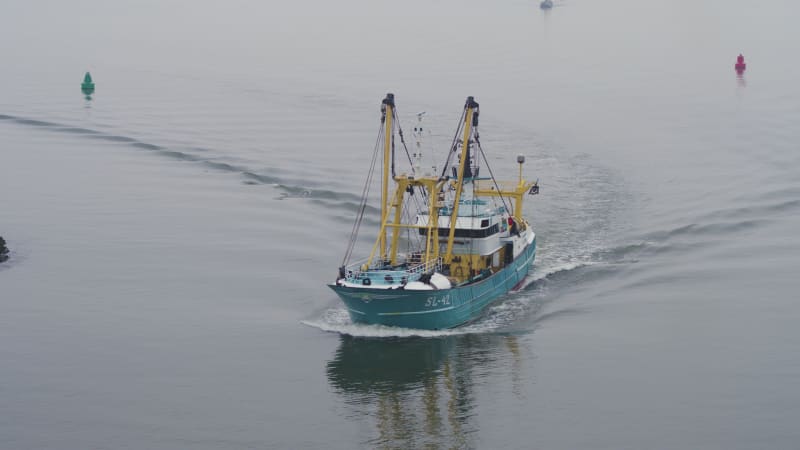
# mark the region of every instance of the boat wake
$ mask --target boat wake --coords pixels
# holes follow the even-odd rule
[[[341,306],[334,307],[325,311],[322,317],[318,319],[301,321],[302,324],[322,331],[363,338],[433,338],[473,334],[486,334],[501,331],[510,318],[517,317],[520,310],[525,310],[525,304],[511,301],[504,301],[490,308],[486,314],[473,323],[447,330],[427,330],[352,323],[346,309]]]
[[[25,249],[19,249],[18,247],[10,249],[5,260],[0,260],[0,272],[3,271],[9,270],[18,265],[24,263],[28,256],[25,252]]]
[[[428,330],[391,327],[379,325],[357,324],[352,322],[346,309],[342,306],[338,306],[327,309],[319,319],[301,321],[302,324],[319,329],[323,331],[356,337],[375,338],[414,338],[418,337],[431,338],[467,334],[471,332],[464,327],[448,330]]]
[[[584,154],[564,159],[544,152],[530,159],[540,172],[548,174],[548,179],[543,181],[548,193],[534,204],[533,223],[539,237],[536,260],[532,269],[521,285],[492,304],[475,321],[453,329],[436,331],[401,329],[353,323],[343,305],[337,303],[318,316],[301,323],[324,331],[365,338],[436,337],[457,335],[502,333],[535,328],[542,318],[553,314],[551,303],[572,289],[580,289],[592,282],[616,274],[625,264],[635,262],[630,252],[618,252],[615,236],[619,230],[619,218],[626,217],[622,210],[627,203],[619,200],[629,195],[625,185],[616,174],[597,164]]]
[[[524,290],[529,286],[538,281],[550,278],[560,273],[572,271],[586,267],[595,265],[600,263],[595,261],[577,261],[573,262],[568,262],[552,267],[544,267],[546,268],[535,267],[531,274],[526,279],[524,284],[517,290]]]
[[[306,179],[301,180],[290,177],[278,168],[267,167],[257,170],[252,169],[261,163],[240,158],[232,158],[229,153],[216,151],[207,148],[193,147],[177,149],[128,136],[93,129],[5,114],[0,114],[0,120],[25,126],[35,127],[52,132],[68,134],[87,139],[99,140],[140,150],[145,150],[159,155],[163,157],[200,165],[205,169],[238,175],[244,185],[267,185],[278,191],[277,200],[304,199],[327,206],[329,211],[344,211],[351,213],[359,210],[360,196],[348,192],[332,190],[328,187],[309,185]],[[374,213],[380,210],[371,205],[366,205],[367,213]]]

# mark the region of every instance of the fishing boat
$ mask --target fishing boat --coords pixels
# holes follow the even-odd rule
[[[517,180],[499,181],[495,179],[481,145],[479,133],[479,105],[472,96],[467,98],[456,132],[441,170],[423,171],[419,147],[413,155],[408,151],[397,116],[394,95],[388,93],[381,103],[381,127],[350,240],[335,282],[329,285],[343,301],[353,322],[420,329],[443,329],[452,328],[474,320],[494,301],[522,284],[534,261],[536,249],[536,236],[530,224],[523,216],[523,197],[539,193],[538,181],[526,181],[521,173],[525,157],[518,155],[519,173]],[[368,257],[353,261],[352,257],[367,206],[368,196],[375,172],[381,172],[380,227]],[[395,159],[397,135],[410,165],[408,172],[398,172]],[[479,176],[484,170],[489,176]]]

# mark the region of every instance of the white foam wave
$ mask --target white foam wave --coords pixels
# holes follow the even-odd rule
[[[337,333],[357,337],[382,338],[404,338],[421,337],[430,338],[464,334],[463,330],[429,330],[413,329],[375,325],[359,324],[353,323],[350,319],[347,311],[343,308],[333,308],[326,311],[322,318],[314,320],[307,320],[301,321],[302,324],[319,329],[323,331]]]
[[[475,322],[454,329],[442,330],[432,330],[414,329],[353,323],[350,319],[348,312],[343,308],[330,308],[318,319],[301,321],[302,324],[327,332],[336,333],[357,337],[376,338],[432,338],[473,334],[485,334],[495,332],[512,323],[525,312],[530,301],[528,297],[515,296],[507,299],[489,308],[484,316]]]
[[[304,325],[313,327],[323,331],[337,333],[357,337],[380,338],[414,338],[418,337],[431,338],[469,334],[486,333],[496,329],[492,321],[486,321],[482,320],[466,326],[445,330],[427,330],[352,323],[349,314],[345,308],[338,307],[326,310],[320,319],[300,321]]]
[[[536,266],[535,265],[533,273],[528,276],[525,283],[526,285],[549,277],[557,273],[574,270],[579,268],[598,264],[598,262],[592,261],[570,261],[550,267]]]

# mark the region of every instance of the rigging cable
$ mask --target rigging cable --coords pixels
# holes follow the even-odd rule
[[[359,229],[363,219],[365,210],[366,208],[370,185],[371,185],[377,158],[379,153],[380,143],[383,136],[383,123],[379,126],[379,131],[374,150],[366,182],[362,190],[362,194],[358,210],[357,217],[352,229],[350,239],[342,263],[343,268],[347,265],[352,255],[355,245]]]
[[[400,124],[399,118],[397,117],[396,108],[393,110],[394,118],[394,123],[396,123],[401,142],[405,150],[410,166],[414,167],[413,166],[413,162],[404,139],[402,128]]]
[[[477,145],[478,149],[483,157],[485,163],[488,171],[496,189],[497,189],[498,193],[502,192],[494,175],[493,174],[492,170],[480,143],[478,136],[475,136],[475,141]],[[499,196],[503,203],[503,205],[507,212],[511,215],[513,214],[506,203],[505,197],[501,193]]]
[[[449,152],[442,171],[441,177],[447,177],[447,172],[452,156],[456,151],[460,133],[461,132],[467,109],[466,105],[459,120],[459,121]]]
[[[394,108],[392,108],[392,128],[391,132],[392,134],[390,138],[391,142],[391,170],[392,178],[396,178],[395,165],[395,147],[394,130],[397,125],[396,122],[396,116],[394,113]]]

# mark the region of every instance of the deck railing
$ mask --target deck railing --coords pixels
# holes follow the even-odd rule
[[[364,266],[368,262],[368,258],[352,263],[345,267],[347,279],[357,279],[361,278],[363,273],[371,271],[383,270],[394,272],[404,273],[409,281],[418,279],[423,274],[436,271],[441,273],[442,267],[442,258],[440,257],[430,259],[426,261],[421,260],[424,255],[416,254],[406,255],[405,262],[399,265],[392,266],[379,260],[374,262],[364,270]]]

